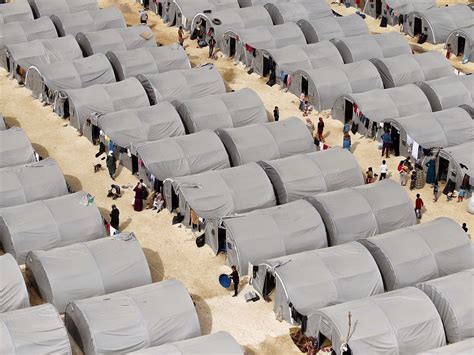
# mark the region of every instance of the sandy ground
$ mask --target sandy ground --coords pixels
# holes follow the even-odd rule
[[[224,255],[214,256],[208,247],[196,248],[193,235],[189,230],[171,225],[171,216],[166,210],[157,214],[150,209],[136,214],[131,207],[132,191],[125,190],[124,197],[114,202],[121,211],[121,229],[135,232],[146,254],[155,282],[165,279],[176,278],[184,283],[195,300],[203,334],[224,330],[230,332],[245,349],[247,354],[285,354],[300,353],[288,336],[290,325],[276,321],[271,304],[263,302],[246,303],[243,296],[250,287],[242,280],[243,290],[237,298],[230,297],[231,293],[219,286],[217,279],[219,274],[229,271],[224,264]],[[23,128],[39,153],[44,157],[50,156],[57,160],[71,186],[76,190],[85,190],[96,197],[96,203],[107,218],[112,201],[106,197],[107,188],[112,183],[105,170],[94,175],[93,166],[97,149],[53,113],[51,108],[32,98],[30,92],[7,78],[5,71],[0,71],[0,109],[10,126],[15,125]],[[274,87],[268,87],[265,80],[254,74],[248,75],[241,65],[235,65],[232,60],[219,57],[215,63],[231,89],[251,88],[258,92],[265,103],[267,110],[271,112],[274,106],[280,106],[280,118],[295,116],[303,119],[297,108],[297,98]],[[424,222],[440,216],[448,216],[459,222],[468,222],[469,228],[474,228],[474,224],[466,211],[467,203],[447,202],[443,196],[436,204],[432,202],[430,188],[426,187],[422,190],[408,192],[413,200],[415,193],[420,193],[425,201],[427,210],[423,218]],[[353,152],[364,171],[371,165],[376,172],[381,162],[380,152],[375,142],[357,135],[353,139]],[[156,33],[157,41],[166,45],[177,41],[177,29],[166,27],[158,16],[150,14],[150,24]],[[326,124],[326,142],[330,145],[339,147],[342,143],[342,123],[333,121],[326,112],[321,114]],[[129,24],[137,23],[139,6],[131,0],[112,1],[102,0],[100,6],[118,5],[124,13]],[[197,49],[195,43],[185,39],[185,46],[193,65],[208,62],[206,49]],[[117,180],[120,185],[135,184],[137,179],[120,166]],[[400,158],[391,157],[388,161],[393,177],[397,179],[396,166]],[[43,302],[30,286],[33,305]],[[318,115],[313,113],[312,120],[317,119]]]

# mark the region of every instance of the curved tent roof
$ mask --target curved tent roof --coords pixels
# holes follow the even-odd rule
[[[417,84],[425,94],[431,105],[433,111],[438,111],[466,104],[471,104],[474,100],[474,76],[470,75],[462,75],[458,76],[447,77],[429,81],[419,82]]]
[[[338,97],[345,95],[360,93],[369,91],[375,89],[383,89],[383,83],[380,74],[374,65],[370,61],[364,60],[359,62],[325,67],[306,71],[297,71],[293,74],[296,80],[292,81],[290,88],[293,93],[297,95],[301,88],[298,77],[303,76],[309,81],[308,88],[308,95],[310,103],[314,105],[317,111],[321,111],[332,108]]]
[[[21,43],[42,39],[50,39],[59,37],[51,19],[47,17],[37,19],[29,21],[0,24],[0,49],[3,49],[5,45]]]
[[[341,55],[335,46],[330,41],[322,41],[317,43],[301,45],[291,45],[281,48],[277,48],[265,50],[269,55],[271,57],[277,68],[277,76],[280,70],[289,73],[293,73],[298,70],[310,70],[324,67],[332,65],[340,65],[344,64]]]
[[[453,6],[437,7],[420,11],[415,11],[409,14],[408,19],[410,26],[406,26],[405,30],[412,36],[414,35],[414,29],[411,25],[416,17],[421,19],[424,27],[427,28],[427,42],[435,44],[444,43],[447,39],[450,33],[455,29],[468,27],[474,24],[472,8],[465,4],[458,4]]]
[[[147,93],[151,103],[153,105],[161,101],[171,101],[188,99],[193,98],[202,98],[209,95],[224,94],[226,90],[224,82],[218,70],[211,64],[207,64],[196,68],[181,70],[175,70],[163,73],[154,74],[138,75],[137,78],[140,81]]]
[[[24,22],[28,21],[33,20],[33,15],[32,10],[30,6],[26,0],[18,0],[13,2],[2,4],[0,4],[0,24],[18,22]]]
[[[89,57],[81,58],[74,60],[45,64],[41,64],[29,68],[25,80],[25,87],[29,88],[32,92],[33,97],[40,98],[46,101],[53,101],[50,97],[53,91],[53,98],[59,90],[78,89],[100,84],[107,84],[115,82],[115,75],[112,67],[106,56],[101,53],[98,53]]]
[[[39,200],[43,200],[68,194],[67,185],[61,169],[53,159],[48,159],[29,164],[17,166],[0,168],[0,208],[20,205]]]
[[[474,298],[474,268],[447,276],[418,284],[417,287],[427,294],[437,308],[443,322],[448,343],[455,343],[472,337],[474,333],[474,308],[472,301]]]
[[[375,58],[387,58],[405,54],[411,54],[412,52],[410,46],[402,34],[395,32],[389,32],[375,35],[370,34],[350,37],[333,39],[332,42],[335,44],[344,60],[345,63],[350,63],[360,61],[365,59],[368,60]]]
[[[127,50],[145,47],[156,47],[157,45],[154,34],[148,26],[144,25],[135,25],[135,26],[123,28],[116,28],[93,32],[80,32],[76,34],[76,39],[85,56],[89,56],[97,53],[101,53],[105,54],[109,51],[118,51]],[[147,40],[141,36],[142,32],[151,35]]]
[[[251,124],[267,122],[267,114],[262,100],[256,92],[249,88],[245,88],[236,92],[232,92],[223,94],[190,99],[176,102],[176,107],[182,119],[188,133],[194,133],[206,129],[211,129],[240,127]]]
[[[167,280],[110,294],[72,302],[67,305],[65,316],[65,324],[73,339],[82,339],[82,350],[86,355],[111,352],[124,353],[143,349],[149,347],[196,337],[201,335],[200,326],[196,311],[191,298],[183,284],[175,280]]]
[[[319,214],[310,203],[303,200],[298,200],[287,204],[254,211],[245,214],[223,218],[222,223],[226,230],[227,258],[227,264],[236,266],[241,274],[247,274],[249,262],[253,265],[257,265],[267,259],[293,254],[305,251],[327,247],[327,238],[324,224]],[[208,240],[208,242],[216,252],[218,248],[218,241]]]
[[[415,225],[416,221],[414,210],[410,199],[404,188],[392,180],[384,180],[376,183],[355,187],[347,188],[310,197],[308,201],[314,205],[322,217],[327,230],[329,242],[331,246],[345,243]]]
[[[98,5],[97,0],[28,0],[35,16],[37,18],[45,16],[50,17],[48,16],[64,13],[71,13],[78,12],[86,10],[98,10]]]
[[[218,137],[213,131],[208,130],[204,130],[197,133],[166,138],[151,142],[147,142],[136,146],[136,150],[147,170],[151,174],[161,181],[166,179],[195,174],[213,170],[217,170],[230,167],[229,159],[224,146]]]
[[[217,130],[217,133],[224,144],[231,161],[232,166],[236,166],[251,162],[256,162],[260,160],[271,160],[304,153],[314,152],[315,150],[313,139],[306,126],[299,118],[293,117],[282,121],[259,124],[254,124],[242,127]]]
[[[119,51],[110,51],[106,54],[108,59],[112,65],[118,81],[141,74],[156,74],[166,72],[173,70],[179,70],[190,69],[191,67],[187,54],[183,47],[178,44],[174,44],[169,46],[151,47],[139,48],[131,50]]]
[[[410,287],[394,291],[321,309],[315,312],[315,324],[320,325],[319,332],[332,341],[332,349],[340,349],[341,343],[348,333],[348,311],[352,316],[352,324],[357,324],[353,329],[347,343],[354,354],[371,354],[375,355],[404,353],[411,354],[442,346],[446,344],[442,322],[433,304],[425,294],[416,288]],[[307,334],[311,336],[316,334],[311,329]]]
[[[2,341],[0,344],[0,352],[4,354],[73,354],[67,332],[63,322],[57,310],[50,304],[44,304],[38,306],[15,310],[10,312],[0,313],[0,338]]]
[[[72,35],[74,36],[80,32],[99,31],[117,28],[125,28],[126,26],[125,20],[121,11],[116,6],[112,6],[107,8],[89,11],[86,10],[78,12],[53,14],[51,18],[56,28],[58,34],[62,37],[68,35]]]
[[[33,251],[27,254],[26,264],[38,288],[43,300],[54,305],[60,313],[64,312],[67,304],[72,301],[103,295],[131,288],[150,284],[152,280],[146,258],[140,245],[132,232],[71,245],[47,251]]]
[[[183,25],[185,29],[189,30],[194,17],[198,14],[204,11],[218,12],[227,9],[238,9],[239,5],[237,0],[173,0],[170,4],[169,14],[172,22],[175,17],[177,18],[176,25]],[[180,17],[182,21],[178,21]]]
[[[383,283],[377,265],[368,251],[360,243],[352,242],[332,247],[307,251],[280,257],[264,261],[259,267],[274,275],[276,284],[275,293],[275,303],[274,310],[282,309],[287,321],[291,322],[291,308],[301,315],[308,317],[306,327],[312,329],[312,314],[321,308],[383,293]]]
[[[145,354],[165,355],[174,354],[184,355],[207,354],[245,355],[242,349],[235,339],[227,332],[220,331],[212,334],[189,339],[177,342],[165,344],[157,347],[152,347],[131,353],[136,355]]]
[[[23,164],[32,163],[36,161],[34,150],[25,132],[20,127],[13,127],[5,130],[0,130],[0,168],[11,166],[15,166]]]
[[[275,3],[269,2],[264,5],[271,17],[274,25],[278,25],[289,22],[296,22],[302,19],[318,19],[333,16],[332,10],[325,0],[311,0],[313,1],[299,2],[287,2]]]
[[[451,354],[449,355],[458,354],[464,354],[468,355],[474,347],[474,337],[465,340],[444,346],[421,353],[419,355],[445,354]]]
[[[463,109],[458,107],[431,113],[425,113],[417,114],[400,118],[396,118],[388,121],[393,121],[395,125],[401,127],[406,133],[414,141],[424,148],[447,147],[461,144],[473,139],[474,135],[474,123],[469,113]]]
[[[353,155],[345,149],[337,148],[333,148],[325,151],[294,155],[289,157],[268,161],[263,161],[259,162],[272,182],[276,193],[278,204],[284,204],[304,197],[336,190],[347,187],[354,187],[364,184],[364,179],[360,168],[357,161]]]
[[[0,279],[0,288],[2,292],[0,295],[0,314],[18,309],[30,307],[29,297],[25,282],[20,268],[13,256],[7,253],[8,254],[0,255],[0,268],[2,277]],[[2,348],[0,344],[0,351]],[[0,323],[1,321],[1,315],[0,317]],[[2,337],[2,342],[4,341]]]
[[[173,185],[176,192],[179,197],[179,204],[181,211],[185,211],[189,209],[193,209],[197,215],[203,218],[212,218],[216,219],[238,213],[242,213],[258,209],[274,206],[276,205],[275,195],[272,184],[263,170],[257,163],[249,163],[241,166],[220,170],[216,170],[174,179]]]
[[[446,41],[445,46],[446,47],[450,44],[452,52],[456,55],[459,55],[462,50],[465,59],[467,54],[468,58],[469,56],[469,61],[472,62],[474,61],[474,25],[471,26],[459,29],[453,30],[449,35]],[[459,48],[459,39],[463,37],[465,41],[464,44],[464,48]]]
[[[451,64],[444,56],[443,54],[437,51],[432,51],[414,55],[408,55],[406,54],[389,58],[374,58],[371,61],[376,67],[380,74],[385,88],[389,88],[401,86],[419,81],[433,80],[454,75]]]
[[[383,0],[383,5],[387,6],[395,11],[400,14],[408,14],[414,11],[421,11],[433,8],[437,6],[437,0]]]
[[[473,249],[469,240],[459,224],[451,219],[443,217],[419,225],[397,230],[360,241],[372,254],[378,265],[384,280],[385,288],[389,291],[409,286],[413,286],[417,283],[452,274],[474,266],[473,255]]]
[[[81,131],[86,120],[91,114],[95,113],[102,114],[114,112],[126,109],[141,108],[151,106],[148,97],[141,83],[135,78],[129,78],[120,82],[106,84],[94,85],[86,88],[66,90],[69,103],[69,109],[71,113],[70,122],[72,126]]]
[[[22,205],[5,208],[0,210],[0,222],[1,226],[0,235],[4,251],[12,254],[19,264],[24,264],[28,252],[34,250],[47,250],[80,242],[97,239],[106,236],[103,222],[100,212],[95,204],[87,204],[88,194],[84,191],[41,201],[37,201]]]
[[[164,101],[152,106],[115,112],[102,115],[97,118],[97,126],[119,147],[126,148],[150,141],[154,141],[168,137],[184,135],[185,133],[184,127],[180,118],[174,107],[168,102]]]
[[[461,187],[464,176],[466,172],[470,177],[472,173],[467,173],[468,172],[472,172],[474,169],[474,156],[472,153],[474,150],[474,140],[469,141],[458,145],[444,148],[441,150],[441,154],[450,161],[450,170],[456,172],[456,176],[451,176],[456,182],[457,187]],[[461,167],[465,166],[466,168]]]
[[[73,36],[64,36],[66,37],[39,40],[35,40],[23,43],[7,45],[6,47],[10,57],[10,72],[15,72],[17,66],[24,68],[26,70],[31,66],[35,66],[43,64],[55,63],[63,61],[72,61],[83,57],[81,50],[77,42]]]
[[[330,16],[316,19],[302,19],[297,22],[298,25],[302,30],[305,35],[307,43],[314,43],[326,40],[330,40],[336,38],[352,37],[355,36],[365,35],[369,33],[368,27],[363,19],[357,14],[347,16],[339,17]]]
[[[408,116],[417,113],[428,113],[432,112],[430,104],[426,96],[420,88],[413,84],[408,84],[403,86],[389,89],[377,89],[365,92],[341,96],[336,100],[331,113],[334,118],[344,120],[344,110],[345,100],[349,100],[358,106],[358,110],[371,121],[376,122],[382,122],[389,119]],[[377,96],[377,100],[372,99]]]

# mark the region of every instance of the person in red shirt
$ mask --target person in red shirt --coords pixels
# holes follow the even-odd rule
[[[415,212],[417,219],[421,219],[422,215],[422,208],[424,207],[424,203],[419,194],[416,195],[415,208]]]

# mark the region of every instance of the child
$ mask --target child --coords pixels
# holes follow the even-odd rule
[[[421,219],[422,215],[422,208],[424,207],[424,203],[419,194],[416,195],[415,207],[415,211],[416,217],[417,219]]]
[[[369,184],[373,182],[374,180],[374,175],[372,167],[369,167],[367,172],[366,173],[366,184]]]
[[[415,189],[416,183],[416,172],[414,171],[412,171],[410,183],[410,190],[411,190]]]
[[[458,198],[457,202],[462,202],[464,198],[466,191],[467,190],[463,187],[461,187],[458,193]]]
[[[439,187],[438,182],[435,182],[433,185],[433,192],[434,198],[433,202],[437,202],[437,201],[439,197]]]

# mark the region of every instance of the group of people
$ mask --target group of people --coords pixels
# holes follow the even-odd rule
[[[197,22],[196,26],[191,36],[191,39],[197,39],[197,48],[202,48],[207,46],[209,51],[207,56],[211,59],[217,59],[214,52],[217,43],[215,37],[215,32],[213,27],[210,27],[206,33],[206,28],[201,20]],[[178,30],[178,40],[181,46],[184,46],[184,30],[181,25]]]

